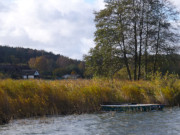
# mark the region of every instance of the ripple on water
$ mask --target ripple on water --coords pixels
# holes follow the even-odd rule
[[[17,120],[12,121],[8,124],[0,126],[0,135],[30,135],[34,134],[43,135],[82,135],[86,134],[89,135],[120,135],[118,134],[125,135],[176,135],[180,134],[180,108],[169,108],[162,111],[146,112],[128,113],[122,112],[124,113],[114,113],[114,112],[98,114],[94,114],[72,115],[66,116],[50,117],[36,118]]]

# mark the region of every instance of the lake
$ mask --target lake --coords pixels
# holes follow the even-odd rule
[[[32,135],[30,134],[37,135],[77,135],[176,135],[180,134],[180,108],[176,107],[174,108],[166,108],[162,111],[143,112],[131,113],[124,112],[120,113],[111,112],[107,113],[93,114],[71,115],[65,116],[55,116],[51,117],[33,118],[27,119],[13,120],[8,124],[0,126],[0,135]]]

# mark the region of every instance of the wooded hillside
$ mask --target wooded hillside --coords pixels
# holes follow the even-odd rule
[[[24,69],[35,69],[39,71],[42,78],[46,78],[50,79],[55,78],[59,78],[64,75],[67,74],[78,74],[83,77],[84,67],[84,63],[78,60],[74,60],[64,56],[60,55],[56,55],[51,52],[47,52],[43,50],[32,50],[34,49],[15,47],[17,48],[5,46],[0,46],[0,68],[1,76],[5,77],[20,78],[20,75],[18,71]]]

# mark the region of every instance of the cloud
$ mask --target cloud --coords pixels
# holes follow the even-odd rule
[[[93,39],[93,35],[95,28],[93,20],[94,18],[93,11],[98,10],[104,8],[104,4],[103,0],[96,0],[92,1],[86,0],[28,0],[8,0],[4,1],[0,1],[0,44],[13,46],[34,48],[35,49],[42,49],[67,56],[77,59],[82,59],[83,54],[88,52],[89,48],[94,46]]]
[[[174,5],[180,10],[180,1],[178,0],[170,0],[173,4]]]

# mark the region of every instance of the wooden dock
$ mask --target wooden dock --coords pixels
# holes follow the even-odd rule
[[[113,105],[114,104],[110,105],[109,104],[107,105],[101,105],[101,110],[104,111],[118,111],[116,112],[131,111],[135,112],[138,111],[146,111],[159,110],[163,110],[164,106],[165,105],[155,104],[129,104]]]

